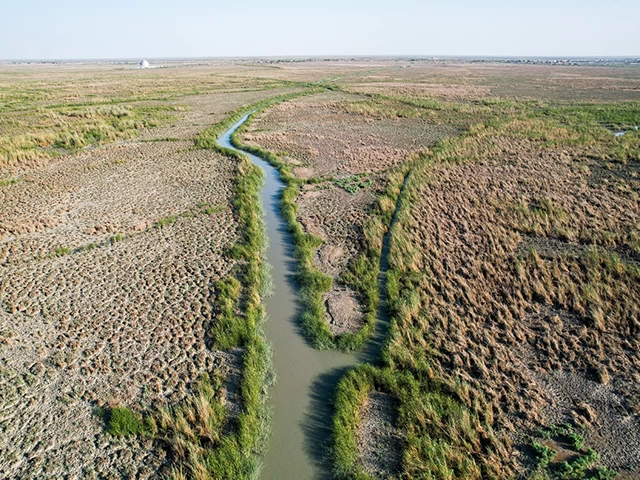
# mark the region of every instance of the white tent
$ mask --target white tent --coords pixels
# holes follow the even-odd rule
[[[140,63],[140,68],[150,68],[150,66],[147,60],[142,60]]]

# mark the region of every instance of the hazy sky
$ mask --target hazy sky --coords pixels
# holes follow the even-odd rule
[[[0,0],[0,59],[128,58],[289,55],[491,55],[499,56],[572,55],[577,56],[640,55],[640,0],[488,0],[482,1],[460,0],[440,1],[418,0],[325,0],[306,3],[302,0],[245,0],[222,2],[215,0]]]

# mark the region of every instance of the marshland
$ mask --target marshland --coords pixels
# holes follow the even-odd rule
[[[301,59],[295,61],[217,60],[170,62],[160,69],[126,68],[116,63],[0,64],[0,475],[4,478],[227,478],[640,479],[640,131],[640,69],[633,63],[587,65],[515,64],[499,60],[379,58]]]

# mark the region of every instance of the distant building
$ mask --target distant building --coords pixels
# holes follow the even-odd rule
[[[140,68],[150,68],[150,66],[147,60],[142,60],[140,63]]]

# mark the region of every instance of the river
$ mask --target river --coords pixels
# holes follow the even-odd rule
[[[298,322],[300,310],[297,288],[294,277],[296,264],[293,254],[293,245],[284,220],[280,215],[279,204],[280,191],[285,187],[276,169],[255,155],[242,151],[256,165],[264,170],[266,178],[261,194],[269,243],[267,257],[272,269],[273,292],[264,302],[268,318],[264,325],[266,336],[274,352],[273,361],[277,379],[270,392],[270,401],[274,411],[272,428],[268,451],[263,460],[263,469],[259,478],[266,480],[284,480],[325,479],[331,476],[324,458],[331,433],[331,397],[340,378],[344,372],[359,363],[356,356],[334,351],[320,351],[313,348],[304,337]],[[231,143],[230,138],[233,132],[247,120],[248,114],[217,140],[221,146],[238,151]]]

